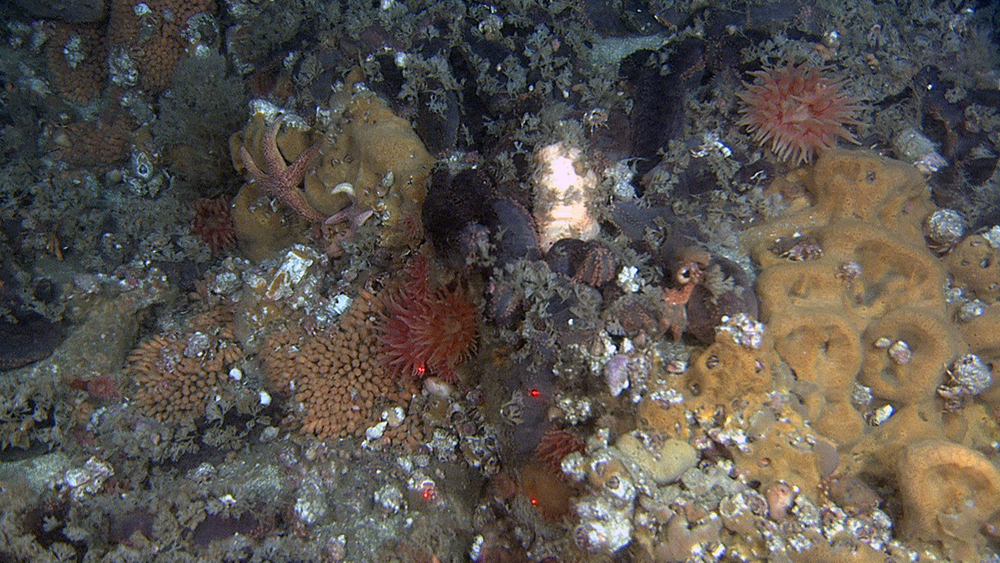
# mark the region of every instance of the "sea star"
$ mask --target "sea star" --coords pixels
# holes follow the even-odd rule
[[[308,164],[318,156],[320,151],[320,144],[313,145],[301,153],[291,165],[287,164],[278,148],[276,138],[283,120],[280,116],[266,130],[263,141],[264,171],[259,168],[245,147],[240,148],[241,159],[253,180],[267,192],[278,198],[301,216],[311,222],[323,222],[328,218],[312,206],[306,198],[304,191],[298,189],[303,180]]]
[[[370,209],[363,210],[358,206],[353,194],[353,188],[343,191],[351,197],[351,203],[347,207],[332,215],[324,221],[323,230],[330,241],[327,246],[326,253],[331,258],[338,258],[344,255],[343,243],[352,240],[361,226],[375,213]],[[341,223],[346,223],[346,228],[339,232],[334,231],[334,227]]]

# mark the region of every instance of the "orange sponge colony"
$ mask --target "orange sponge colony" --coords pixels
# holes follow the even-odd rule
[[[264,364],[270,386],[277,394],[290,395],[298,405],[296,409],[303,433],[314,435],[323,440],[362,435],[368,427],[379,422],[379,416],[383,409],[398,407],[405,412],[413,391],[386,371],[380,356],[375,319],[383,305],[377,296],[362,293],[341,317],[340,322],[329,330],[311,335],[297,325],[269,334],[265,347]],[[403,435],[410,430],[405,425],[397,428]]]

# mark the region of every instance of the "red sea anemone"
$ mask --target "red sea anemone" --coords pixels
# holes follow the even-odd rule
[[[842,82],[829,78],[822,68],[808,68],[805,63],[797,66],[790,63],[783,67],[776,67],[751,73],[757,80],[752,84],[745,84],[747,91],[737,94],[743,103],[739,124],[747,126],[755,141],[765,144],[770,141],[772,151],[782,160],[792,160],[795,164],[808,163],[817,151],[835,146],[838,137],[857,142],[844,126],[859,124],[855,117],[859,109],[857,100],[845,93]]]
[[[231,248],[236,245],[236,237],[232,219],[230,201],[226,198],[211,199],[207,198],[201,198],[194,201],[192,205],[195,213],[191,228],[192,232],[201,238],[204,242],[210,246],[213,252],[217,252]]]
[[[561,464],[564,458],[571,453],[586,451],[586,443],[580,438],[571,432],[551,427],[542,437],[535,451],[537,459],[542,462],[556,475],[563,476]]]
[[[455,368],[468,359],[474,351],[477,331],[477,310],[461,285],[432,291],[429,286],[429,266],[425,257],[419,254],[405,270],[406,281],[390,291],[384,299],[386,311],[380,324],[382,345],[388,366],[407,377],[420,378],[434,374],[448,381],[455,380]]]

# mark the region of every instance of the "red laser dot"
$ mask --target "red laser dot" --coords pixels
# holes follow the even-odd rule
[[[426,371],[426,366],[422,364],[417,367],[418,376],[419,375],[424,375]]]
[[[539,390],[535,389],[531,389],[530,392],[529,392],[532,397],[539,397],[541,393],[540,392]]]
[[[533,505],[537,505],[538,503],[538,499],[536,498],[531,498],[530,501]]]

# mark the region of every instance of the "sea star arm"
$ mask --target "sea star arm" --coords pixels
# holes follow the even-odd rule
[[[267,175],[258,167],[245,147],[241,146],[240,151],[241,160],[251,177],[257,182],[261,184],[265,184]]]
[[[316,144],[303,151],[291,166],[286,163],[278,148],[276,138],[282,121],[279,117],[266,131],[263,139],[264,169],[259,168],[245,147],[240,148],[240,157],[250,176],[268,193],[278,198],[300,215],[311,222],[322,222],[328,218],[312,206],[299,186],[304,178],[307,166],[319,155],[320,145]]]
[[[289,169],[288,173],[291,178],[295,178],[304,179],[308,165],[319,156],[321,148],[320,144],[318,143],[311,146],[301,153]]]

